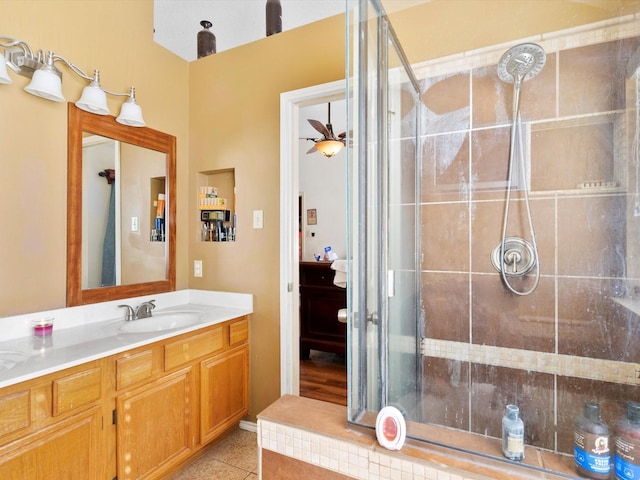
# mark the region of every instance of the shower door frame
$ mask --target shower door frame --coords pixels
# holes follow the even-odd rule
[[[355,12],[352,30],[357,31],[358,41],[349,51],[353,53],[351,78],[353,90],[347,97],[354,100],[348,121],[348,129],[356,132],[352,156],[350,175],[353,181],[348,181],[350,211],[355,216],[348,221],[348,234],[349,256],[352,260],[352,284],[349,293],[350,332],[348,369],[349,373],[349,421],[370,426],[372,421],[365,419],[367,412],[376,411],[390,403],[389,370],[393,358],[390,354],[390,304],[394,302],[396,276],[392,264],[390,220],[391,163],[389,125],[391,97],[389,50],[390,44],[415,94],[414,114],[418,117],[420,87],[391,25],[380,0],[358,0],[355,8],[347,10]],[[419,220],[420,172],[419,122],[416,120],[413,140],[415,161],[414,179],[413,260],[413,299],[414,330],[411,340],[410,354],[415,365],[412,381],[415,405],[422,375],[419,352],[420,326],[418,319],[418,308],[420,297],[419,241],[420,237]],[[375,50],[371,49],[368,41],[370,32],[369,5],[372,6],[376,40]],[[371,74],[369,54],[376,53],[375,74]]]

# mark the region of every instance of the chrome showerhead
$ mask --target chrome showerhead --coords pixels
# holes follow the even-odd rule
[[[498,64],[497,71],[501,80],[508,83],[515,83],[528,80],[538,74],[543,67],[546,61],[546,54],[542,47],[533,43],[522,43],[511,48],[503,54]]]

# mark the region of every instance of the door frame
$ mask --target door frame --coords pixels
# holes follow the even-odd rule
[[[299,319],[299,265],[298,254],[299,250],[298,231],[299,164],[299,108],[346,98],[346,82],[345,79],[282,93],[280,97],[280,359],[281,395],[287,394],[298,395],[300,387],[299,378],[300,373],[299,362],[300,353],[299,338],[300,334]]]

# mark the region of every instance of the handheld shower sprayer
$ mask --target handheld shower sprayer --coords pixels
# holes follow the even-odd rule
[[[531,294],[536,289],[539,282],[540,270],[539,258],[534,228],[531,216],[528,192],[528,181],[524,181],[523,190],[529,230],[531,237],[531,243],[517,237],[508,237],[507,233],[512,187],[512,178],[515,156],[519,158],[522,175],[526,175],[522,129],[519,107],[522,83],[536,76],[542,69],[546,61],[546,55],[542,47],[533,43],[522,43],[511,48],[503,54],[498,64],[497,71],[499,78],[505,82],[514,84],[510,146],[507,187],[501,240],[492,253],[492,261],[495,267],[501,274],[504,283],[512,293],[523,296]],[[509,277],[516,276],[523,276],[535,268],[535,279],[533,284],[527,291],[521,291],[514,288],[509,281]]]

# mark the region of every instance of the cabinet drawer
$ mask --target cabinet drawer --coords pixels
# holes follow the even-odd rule
[[[98,400],[101,398],[101,368],[97,367],[57,379],[53,381],[53,416],[58,415]]]
[[[153,350],[146,350],[132,355],[120,358],[116,360],[116,384],[118,390],[144,380],[148,380],[152,378],[153,374]]]
[[[224,346],[224,334],[223,336],[224,327],[220,325],[206,332],[192,336],[186,339],[167,344],[165,347],[165,369],[167,370],[181,365],[202,356],[221,350]]]
[[[245,317],[244,319],[234,322],[229,325],[229,345],[233,346],[248,340],[249,332],[248,321]]]
[[[299,273],[300,277],[299,281],[301,286],[334,286],[333,281],[335,277],[335,271],[331,269],[331,263],[326,263],[318,262],[316,263],[301,263]]]
[[[13,394],[0,397],[0,412],[3,412],[0,416],[0,436],[28,427],[30,424],[30,390],[18,392]]]

